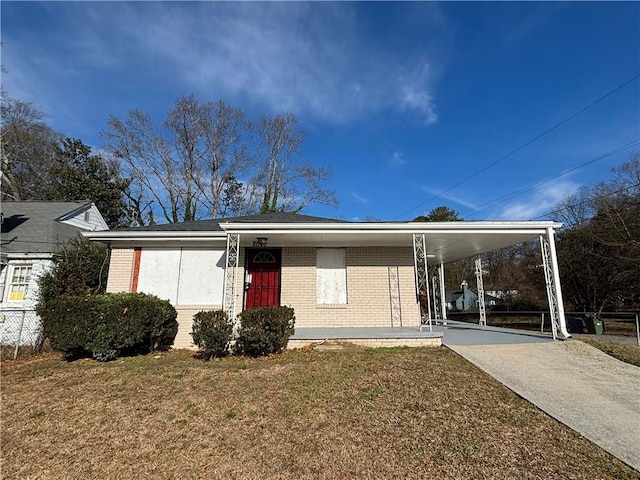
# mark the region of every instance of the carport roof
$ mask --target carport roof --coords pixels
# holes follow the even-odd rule
[[[270,214],[171,224],[97,232],[84,233],[90,239],[121,246],[139,246],[143,245],[166,246],[221,244],[229,234],[240,234],[240,247],[250,247],[257,237],[267,237],[269,247],[329,247],[380,246],[412,247],[412,233],[424,234],[428,255],[436,261],[446,263],[537,238],[561,226],[557,222],[542,221],[406,222],[353,222],[285,213]]]

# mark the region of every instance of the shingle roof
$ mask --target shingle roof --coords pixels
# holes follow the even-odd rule
[[[275,212],[275,213],[251,215],[216,219],[164,224],[130,228],[116,229],[119,231],[223,231],[219,223],[349,223],[342,220],[325,218],[284,212]]]
[[[93,204],[89,201],[58,202],[54,201],[3,201],[0,206],[0,210],[2,214],[2,223],[0,239],[2,253],[52,253],[56,251],[59,245],[75,237],[82,229],[58,221],[59,218]]]

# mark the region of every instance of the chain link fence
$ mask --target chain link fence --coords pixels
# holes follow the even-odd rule
[[[32,350],[37,349],[42,345],[42,324],[34,309],[12,309],[0,311],[0,349],[13,349],[13,359],[17,358],[20,348],[27,347]]]
[[[622,344],[640,346],[640,312],[603,312],[599,315],[581,312],[565,312],[565,316],[568,330],[571,335],[577,338],[588,338]],[[551,328],[549,312],[533,311],[518,312],[512,311],[493,311],[487,310],[487,325],[501,327],[541,332],[546,333],[551,333]],[[478,312],[447,312],[450,319],[474,323],[478,323],[479,316]]]
[[[640,346],[640,314],[637,312],[603,312],[599,314],[592,314],[580,312],[565,312],[568,332],[578,338],[588,338],[622,344]]]

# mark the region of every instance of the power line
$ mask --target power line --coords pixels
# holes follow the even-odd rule
[[[594,200],[591,197],[581,202],[575,203],[569,206],[558,208],[546,213],[530,219],[531,220],[536,220],[545,218],[562,211],[567,210],[574,207],[582,206]],[[640,187],[640,182],[612,192],[607,192],[599,197],[611,197],[617,194]]]
[[[456,188],[484,172],[518,152],[525,148],[542,137],[548,134],[602,101],[620,90],[639,78],[640,73],[599,98],[558,123],[539,134],[522,145],[503,156],[452,186],[444,190],[412,208],[391,219],[395,220],[440,197],[444,194]]]
[[[568,170],[567,170],[560,174],[507,194],[497,198],[490,202],[484,205],[479,209],[474,209],[470,216],[472,217],[487,209],[505,202],[506,201],[553,181],[568,174],[590,165],[596,162],[614,155],[632,147],[640,145],[640,138],[595,158]],[[468,210],[461,214],[464,218],[469,210]]]

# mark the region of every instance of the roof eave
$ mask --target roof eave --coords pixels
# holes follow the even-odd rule
[[[356,233],[361,232],[438,232],[447,233],[474,232],[478,233],[485,232],[514,231],[530,233],[535,232],[545,232],[548,228],[555,229],[562,227],[562,223],[550,221],[536,222],[527,221],[511,222],[500,222],[480,221],[478,222],[418,222],[396,223],[315,223],[302,224],[298,223],[238,223],[232,222],[220,223],[220,227],[228,233],[247,231],[271,231],[275,233],[292,232],[290,233],[312,231],[317,233],[342,232]]]
[[[226,239],[226,232],[171,231],[149,231],[133,232],[129,231],[125,232],[119,231],[100,231],[88,232],[86,231],[81,234],[93,241],[109,242],[114,241],[126,241],[137,240],[146,241],[163,240],[184,239],[197,240]]]

